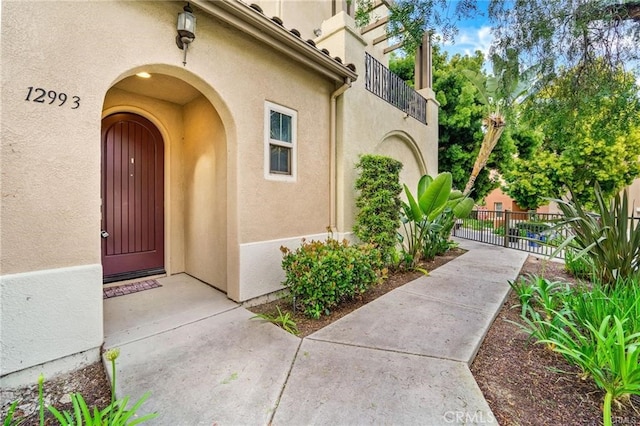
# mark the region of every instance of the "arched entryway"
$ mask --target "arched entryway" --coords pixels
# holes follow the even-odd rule
[[[403,163],[403,167],[400,174],[400,182],[408,185],[413,191],[421,176],[428,173],[425,162],[420,148],[413,138],[405,132],[399,131],[394,131],[385,135],[376,148],[376,153],[393,158]]]
[[[139,115],[130,113],[116,113],[102,119],[101,146],[102,159],[101,180],[102,214],[102,261],[104,283],[139,277],[165,273],[164,262],[164,144],[162,136],[156,126],[147,119]]]
[[[163,233],[154,234],[161,238],[164,250],[163,261],[148,269],[135,260],[126,268],[136,274],[152,273],[163,267],[168,275],[186,273],[223,291],[228,292],[228,199],[227,131],[220,114],[211,99],[218,100],[178,76],[186,72],[168,66],[165,72],[151,72],[151,77],[146,79],[130,74],[113,85],[105,95],[103,119],[108,126],[117,117],[139,117],[133,127],[139,126],[144,129],[155,128],[155,132],[149,131],[148,137],[159,140],[164,149],[162,159],[158,150],[153,156],[157,167],[153,180],[153,191],[160,191],[154,202],[162,204],[162,208],[154,210],[155,230],[162,229]],[[125,156],[121,172],[133,168],[130,157]],[[105,279],[109,273],[108,263],[103,256]],[[109,234],[107,242],[113,233],[109,229],[105,229]],[[103,151],[103,163],[108,160]],[[185,75],[193,80],[198,80],[190,75]],[[162,210],[164,216],[157,215]]]

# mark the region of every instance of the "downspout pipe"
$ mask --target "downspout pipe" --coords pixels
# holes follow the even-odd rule
[[[336,173],[337,153],[337,98],[350,88],[352,84],[350,77],[345,77],[344,84],[332,93],[330,99],[330,226],[331,232],[335,235],[337,232],[337,177]]]

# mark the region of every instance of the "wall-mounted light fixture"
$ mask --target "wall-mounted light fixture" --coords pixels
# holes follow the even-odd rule
[[[193,14],[193,10],[188,2],[184,7],[182,12],[178,15],[176,43],[178,47],[184,51],[183,65],[186,66],[186,62],[187,52],[189,44],[193,42],[195,38],[196,24],[196,18]]]

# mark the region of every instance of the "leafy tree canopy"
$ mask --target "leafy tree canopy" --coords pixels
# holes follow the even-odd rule
[[[509,48],[517,50],[524,64],[538,65],[543,76],[542,83],[555,78],[560,70],[566,68],[573,69],[574,86],[579,86],[581,91],[598,89],[593,85],[593,73],[614,75],[622,65],[637,70],[636,62],[640,57],[640,50],[636,48],[640,41],[640,1],[618,0],[491,0],[489,7],[489,16],[492,22],[495,41],[492,51],[500,53]]]
[[[597,181],[606,196],[611,196],[633,181],[640,173],[640,102],[638,95],[640,89],[631,76],[620,69],[612,76],[601,58],[593,64],[591,76],[593,87],[600,86],[601,90],[574,96],[576,75],[582,72],[579,66],[564,71],[534,98],[529,99],[524,106],[522,119],[533,129],[532,135],[542,135],[539,146],[534,152],[524,153],[516,160],[512,172],[505,176],[508,183],[507,191],[521,207],[535,208],[544,203],[543,197],[562,197],[570,188],[581,202],[588,205],[594,201],[593,187]]]
[[[483,139],[482,121],[486,112],[486,106],[480,98],[480,94],[469,79],[464,75],[463,70],[469,70],[483,75],[484,57],[479,51],[472,56],[455,55],[451,57],[434,45],[433,54],[433,89],[440,104],[439,117],[439,170],[451,172],[455,188],[462,189],[469,178]],[[475,182],[473,197],[479,200],[485,197],[488,193],[499,185],[498,181],[491,178],[489,170],[496,170],[503,173],[511,169],[515,153],[522,157],[527,157],[534,148],[530,145],[534,139],[511,126],[505,131],[488,159],[487,167],[481,171]],[[413,82],[414,56],[409,54],[405,56],[394,56],[390,62],[390,69],[406,81]]]
[[[562,67],[575,69],[574,79],[575,93],[599,90],[593,85],[592,66],[600,58],[607,74],[612,75],[622,66],[626,66],[627,70],[637,74],[640,52],[640,0],[490,0],[488,12],[495,41],[492,50],[492,56],[507,57],[512,50],[520,59],[520,64],[526,68],[533,66],[538,67],[540,87],[556,77]],[[479,0],[461,0],[453,2],[445,0],[395,0],[391,5],[388,29],[390,34],[402,39],[406,51],[411,52],[420,44],[424,32],[436,32],[444,41],[453,40],[458,30],[457,23],[460,19],[481,13],[478,8]],[[360,7],[371,7],[373,0],[360,0]]]

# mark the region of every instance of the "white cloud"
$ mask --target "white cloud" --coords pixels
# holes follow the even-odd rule
[[[451,55],[458,53],[464,55],[472,55],[479,49],[487,58],[493,39],[491,32],[491,28],[488,26],[483,26],[479,28],[469,27],[463,28],[459,28],[459,31],[455,38],[455,43],[449,42],[443,44],[441,47]]]

